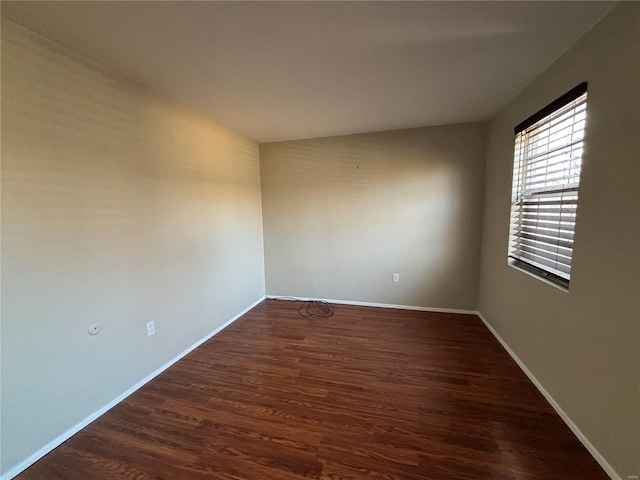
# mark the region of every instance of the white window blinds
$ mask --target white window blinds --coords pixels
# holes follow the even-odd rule
[[[567,286],[570,280],[572,255],[586,116],[587,83],[583,83],[516,127],[509,249],[508,255],[514,263],[529,267],[536,273]]]

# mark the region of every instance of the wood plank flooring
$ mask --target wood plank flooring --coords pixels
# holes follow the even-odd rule
[[[20,480],[163,479],[236,479],[285,480],[307,478],[336,479],[608,479],[603,471],[476,316],[336,305],[331,318],[299,317],[297,303],[268,299],[18,476]]]

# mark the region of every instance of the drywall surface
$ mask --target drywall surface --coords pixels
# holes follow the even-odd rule
[[[264,295],[263,249],[258,144],[220,125],[116,79],[102,69],[9,21],[2,22],[2,472],[8,469],[105,404]],[[154,319],[157,333],[147,338],[145,324]],[[101,334],[89,336],[88,327],[96,322],[102,326]]]
[[[482,122],[439,127],[433,127],[267,144],[260,144],[267,294],[458,309],[476,309],[481,225],[485,126]],[[400,273],[400,283],[392,283],[392,273]]]
[[[488,136],[480,304],[480,311],[598,451],[623,479],[640,474],[640,247],[640,141],[640,3],[624,2],[617,7],[512,101],[491,122]],[[570,289],[564,292],[506,265],[514,142],[513,127],[582,81],[589,82],[586,133]]]

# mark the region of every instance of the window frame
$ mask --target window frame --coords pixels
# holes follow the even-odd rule
[[[508,264],[547,283],[568,291],[571,278],[571,269],[573,261],[573,240],[575,236],[579,187],[580,179],[582,175],[582,162],[586,131],[587,111],[587,82],[583,82],[514,127],[514,141],[513,164],[508,246]],[[540,161],[540,155],[547,155],[546,162],[550,162],[548,155],[553,152],[553,148],[534,154],[529,154],[533,149],[527,137],[529,129],[534,132],[551,123],[557,113],[584,95],[584,125],[581,130],[579,171],[576,182],[577,186],[560,188],[545,186],[534,194],[526,188],[531,179],[526,176],[527,167]],[[525,241],[523,213],[525,206],[525,198],[539,200],[546,195],[551,195],[554,190],[561,199],[558,221],[558,230],[557,241],[561,240],[560,227],[563,223],[564,197],[574,196],[574,219],[571,234],[572,238],[568,262],[568,272],[560,271],[553,267],[530,263],[523,259],[524,251],[521,244]],[[575,159],[569,155],[568,160],[561,160],[558,164],[551,163],[552,167],[560,166],[563,174],[573,168],[569,163]],[[536,227],[544,214],[536,210],[533,214]],[[567,268],[566,262],[558,262],[556,252],[556,260],[548,260],[548,262]],[[543,248],[553,248],[553,243],[544,240],[542,244]],[[572,151],[571,140],[567,147],[570,155]],[[555,246],[557,252],[562,249],[559,242]],[[531,247],[534,252],[541,247]],[[571,127],[577,123],[572,119]],[[541,182],[550,183],[549,179]],[[553,241],[555,236],[548,237]],[[548,253],[540,249],[541,253]],[[570,136],[576,131],[572,130]],[[527,222],[533,221],[528,218]],[[556,274],[554,270],[562,275]]]

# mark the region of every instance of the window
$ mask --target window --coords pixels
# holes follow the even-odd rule
[[[510,263],[568,288],[570,279],[574,236],[586,117],[587,83],[582,83],[514,128],[515,142],[513,184],[508,257]]]

